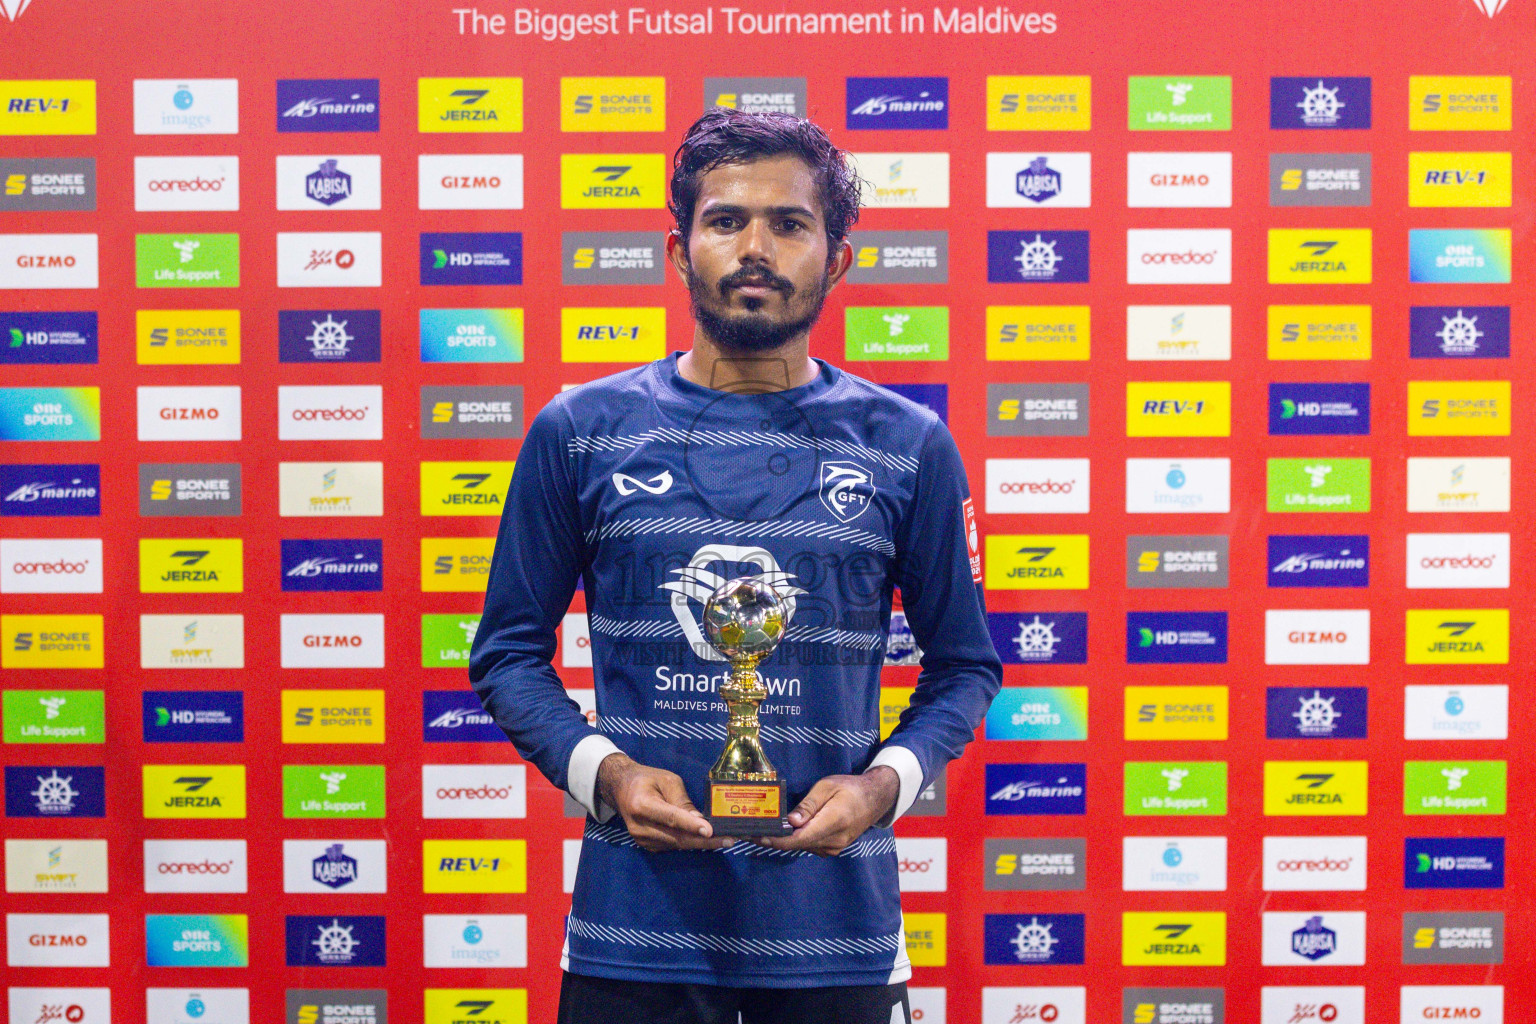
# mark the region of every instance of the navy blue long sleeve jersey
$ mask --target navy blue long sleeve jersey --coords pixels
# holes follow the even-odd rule
[[[692,383],[678,374],[677,355],[558,394],[531,423],[516,464],[470,664],[475,691],[523,756],[589,810],[561,966],[572,972],[618,979],[755,987],[889,984],[908,978],[891,823],[971,740],[1001,682],[1001,667],[986,627],[974,517],[960,455],[946,427],[929,410],[823,362],[811,383],[781,392],[729,393]],[[771,850],[743,843],[724,851],[644,852],[594,792],[598,763],[614,750],[681,776],[695,805],[706,808],[706,773],[724,745],[726,710],[716,694],[729,668],[702,638],[701,603],[719,582],[759,574],[785,594],[791,618],[784,640],[758,668],[770,693],[760,710],[763,748],[787,786],[791,808],[820,778],[889,764],[902,780],[893,813],[835,858]],[[910,628],[924,653],[915,695],[889,740],[879,741],[879,686],[894,587],[899,587]],[[588,607],[597,704],[596,728],[578,711],[551,665],[558,627],[581,578]]]

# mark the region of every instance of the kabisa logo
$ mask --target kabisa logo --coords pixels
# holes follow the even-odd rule
[[[334,158],[321,161],[317,169],[305,176],[305,196],[324,206],[329,207],[352,197],[352,175],[338,168],[339,160]]]
[[[1268,586],[1277,588],[1312,587],[1367,587],[1369,583],[1370,545],[1368,535],[1270,535],[1268,539]]]
[[[1026,168],[1017,172],[1014,177],[1014,186],[1016,194],[1036,204],[1042,203],[1061,194],[1062,175],[1050,166],[1047,157],[1041,156],[1033,159]]]
[[[471,917],[460,915],[425,915],[423,921],[424,966],[429,968],[506,967],[525,967],[527,962],[526,950],[527,915],[482,914]]]
[[[0,464],[0,517],[61,516],[100,516],[100,470],[97,464]]]
[[[1084,963],[1085,919],[1084,914],[986,914],[984,922],[984,963],[992,965],[1041,965],[1080,964]]]
[[[803,78],[722,78],[706,77],[704,81],[703,108],[720,107],[751,113],[779,112],[803,118],[806,113],[807,79]]]
[[[282,590],[287,591],[382,591],[382,540],[296,540],[284,539],[281,543]]]
[[[1086,765],[1081,763],[1056,763],[1010,764],[986,764],[986,814],[991,815],[1080,815],[1086,812]]]
[[[284,363],[350,363],[379,362],[381,351],[381,314],[379,310],[328,310],[281,310],[278,314],[279,360]]]
[[[690,601],[698,602],[700,615],[704,603],[715,590],[729,579],[743,574],[732,572],[718,573],[707,567],[721,563],[737,566],[752,566],[760,571],[752,576],[775,588],[784,602],[785,633],[789,634],[796,607],[796,597],[809,591],[792,582],[797,576],[781,569],[772,553],[763,548],[710,544],[698,549],[684,568],[671,570],[669,574],[679,578],[658,585],[658,589],[669,592],[672,612],[692,650],[704,660],[721,662],[727,660],[707,642]]]
[[[357,881],[358,877],[358,864],[357,859],[346,854],[343,843],[335,843],[326,847],[325,852],[311,861],[311,876],[312,880],[333,890],[338,890]]]
[[[841,522],[848,523],[858,518],[871,507],[876,493],[872,470],[861,464],[849,461],[823,461],[820,465],[820,481],[819,496],[823,505]]]
[[[379,132],[380,89],[378,79],[342,80],[277,80],[277,131],[282,132]]]
[[[1228,625],[1226,612],[1129,612],[1127,616],[1127,662],[1133,664],[1226,664],[1228,655]]]
[[[146,691],[142,695],[143,738],[145,742],[243,742],[243,693],[239,691],[179,691]]]
[[[1366,913],[1356,911],[1329,911],[1325,913],[1309,910],[1281,912],[1264,912],[1261,936],[1261,961],[1264,966],[1312,967],[1317,966],[1362,966],[1365,962]]]
[[[1337,952],[1337,935],[1335,931],[1324,926],[1322,915],[1314,915],[1306,920],[1302,926],[1291,933],[1291,951],[1296,954],[1309,960],[1316,961]]]
[[[98,322],[96,312],[0,312],[0,365],[15,364],[94,364],[98,362]]]
[[[105,770],[98,766],[6,766],[5,771],[5,816],[11,818],[105,817]]]
[[[1269,386],[1269,434],[1274,435],[1324,435],[1328,436],[1365,435],[1370,434],[1370,385],[1366,383],[1288,383],[1272,382]]]
[[[992,283],[1085,283],[1089,281],[1089,231],[1038,231],[988,231],[988,281]]]
[[[1271,739],[1367,739],[1367,689],[1363,687],[1269,687],[1267,693],[1266,736]]]
[[[1501,837],[1465,837],[1419,838],[1405,838],[1404,887],[1410,889],[1503,889],[1505,884],[1505,839]]]
[[[286,964],[291,967],[310,966],[339,967],[386,966],[385,949],[386,924],[384,916],[308,916],[288,915],[285,925]]]
[[[1272,77],[1270,81],[1270,126],[1272,130],[1297,129],[1369,129],[1371,125],[1371,79],[1366,77],[1332,77],[1310,78]]]
[[[485,711],[478,697],[470,690],[425,690],[422,694],[423,726],[423,742],[504,742],[506,737],[489,713]]]
[[[1088,208],[1091,204],[1091,154],[1084,152],[990,152],[986,154],[986,193],[988,208],[1034,209],[1041,207]]]
[[[847,124],[849,130],[872,129],[914,129],[943,130],[949,127],[948,90],[950,81],[944,77],[875,78],[849,77],[846,82]]]
[[[420,237],[421,269],[421,285],[518,285],[522,283],[522,234],[518,232],[461,232],[457,233],[422,233]]]
[[[1004,662],[1020,664],[1085,664],[1087,654],[1087,612],[988,612],[988,627],[995,648]]]
[[[1409,344],[1411,358],[1445,358],[1449,359],[1486,358],[1508,358],[1510,354],[1510,308],[1506,306],[1479,306],[1435,307],[1415,306],[1410,309]]]

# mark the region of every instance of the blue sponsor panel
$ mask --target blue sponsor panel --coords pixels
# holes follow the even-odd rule
[[[1127,662],[1133,664],[1226,664],[1228,649],[1228,621],[1226,612],[1132,612],[1127,614]]]
[[[279,357],[282,363],[378,363],[381,357],[381,315],[380,310],[330,309],[326,310],[281,310],[278,315]]]
[[[1368,737],[1368,690],[1364,687],[1268,687],[1266,697],[1266,736],[1270,739],[1363,739]]]
[[[1510,309],[1506,306],[1416,306],[1410,308],[1410,357],[1415,358],[1508,358],[1510,354]]]
[[[5,794],[6,816],[13,818],[53,818],[70,817],[101,818],[105,816],[105,787],[104,768],[97,766],[9,766],[5,767]]]
[[[1308,76],[1304,77],[1272,77],[1270,92],[1270,125],[1272,130],[1303,129],[1351,129],[1362,130],[1371,128],[1371,79],[1367,77]]]
[[[992,283],[1086,283],[1089,279],[1089,231],[1031,231],[988,231],[988,281]]]
[[[522,281],[522,235],[518,232],[429,232],[420,234],[421,285],[520,285]]]
[[[484,710],[479,699],[474,692],[466,688],[461,690],[427,690],[422,692],[423,718],[423,741],[428,742],[506,742],[506,736],[495,723],[491,715]]]
[[[284,539],[281,543],[282,590],[286,591],[307,592],[336,591],[359,592],[382,591],[382,541],[377,539],[335,540]]]
[[[1268,586],[1278,588],[1347,587],[1360,588],[1369,586],[1370,545],[1368,535],[1271,535],[1268,539]]]
[[[234,743],[243,742],[243,693],[239,691],[146,691],[142,695],[143,738],[145,742],[213,742]]]
[[[987,815],[1081,815],[1086,813],[1086,765],[1082,763],[1002,763],[985,765],[986,788],[985,809]]]
[[[98,464],[0,464],[0,516],[84,517],[100,515],[100,469]]]
[[[986,914],[984,921],[984,962],[989,965],[1056,965],[1083,964],[1085,951],[1085,914],[1032,914]]]
[[[944,77],[849,77],[846,82],[847,126],[848,130],[943,130],[948,128],[948,79]]]
[[[1501,837],[1410,837],[1405,840],[1404,886],[1409,889],[1502,889],[1504,885],[1505,857],[1505,839]]]
[[[33,364],[97,364],[99,341],[97,314],[93,312],[0,312],[0,365]]]
[[[1087,612],[989,612],[987,616],[989,631],[998,654],[1005,663],[1022,664],[1084,664],[1087,659]]]
[[[277,80],[277,131],[282,132],[379,132],[380,91],[378,79]]]
[[[286,966],[357,967],[386,965],[385,917],[373,915],[327,915],[311,916],[289,915],[285,920]]]
[[[917,383],[915,384],[885,384],[881,386],[926,408],[935,413],[941,421],[947,424],[948,389],[947,384]]]
[[[1369,435],[1370,431],[1370,385],[1366,383],[1302,383],[1274,382],[1269,385],[1269,431],[1270,435],[1309,436]]]

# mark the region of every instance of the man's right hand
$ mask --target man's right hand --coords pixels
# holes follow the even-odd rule
[[[690,800],[680,777],[675,773],[642,765],[622,753],[612,753],[600,763],[597,778],[598,799],[616,809],[623,816],[631,836],[641,848],[650,852],[692,849],[722,849],[733,845],[734,840],[712,838],[712,828]]]

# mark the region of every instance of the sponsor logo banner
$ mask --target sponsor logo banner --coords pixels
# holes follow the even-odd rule
[[[135,210],[141,212],[168,211],[236,211],[240,207],[239,160],[238,156],[201,156],[155,157],[138,156],[134,158],[135,184]],[[281,161],[285,158],[279,157],[279,182],[281,186]]]
[[[947,947],[947,916],[943,913],[920,913],[916,914],[905,914],[903,918],[906,951],[915,966],[945,966]]]
[[[280,440],[383,440],[382,387],[375,385],[355,386],[282,386],[278,388],[279,410],[278,435]]]
[[[283,770],[283,817],[288,818],[384,818],[386,813],[385,768],[381,765],[284,765]]]
[[[988,626],[994,645],[1005,663],[1032,664],[1085,664],[1087,657],[1087,614],[1083,612],[1038,612],[1010,613],[988,612]]]
[[[183,614],[179,615],[140,615],[141,668],[244,668],[244,615]]]
[[[1230,459],[1126,459],[1126,511],[1130,513],[1227,512],[1230,508]]]
[[[417,79],[418,133],[498,133],[521,132],[524,126],[524,82],[520,77],[482,77],[460,78],[422,77]]]
[[[1231,434],[1231,383],[1226,381],[1194,382],[1129,381],[1126,385],[1127,437],[1225,437]]]
[[[1267,460],[1267,510],[1272,512],[1371,512],[1371,460],[1367,458],[1272,458]]]
[[[1275,130],[1298,129],[1346,129],[1365,130],[1371,128],[1371,79],[1367,77],[1271,77],[1270,82],[1270,129]]]
[[[104,692],[97,690],[5,690],[3,696],[4,743],[105,743],[105,713]]]
[[[276,204],[278,210],[378,210],[381,206],[381,161],[378,155],[319,155],[277,156]]]
[[[943,130],[949,127],[948,79],[944,77],[849,77],[846,81],[846,126],[848,130]]]
[[[985,810],[988,815],[1079,815],[1086,813],[1086,766],[1081,763],[986,764],[986,793]]]
[[[1409,130],[1414,131],[1510,131],[1512,126],[1512,79],[1508,76],[1410,76]]]
[[[886,384],[880,386],[933,412],[943,422],[947,424],[948,398],[948,384],[915,383],[913,384]]]
[[[139,514],[144,517],[237,516],[242,515],[242,472],[240,463],[179,464],[175,463],[139,463],[138,492]]]
[[[1404,766],[1404,815],[1443,814],[1501,815],[1506,812],[1507,762],[1500,761],[1407,761]]]
[[[1507,152],[1409,152],[1409,207],[1509,207],[1512,199],[1512,154]]]
[[[662,307],[562,307],[561,312],[561,361],[583,363],[640,363],[662,358],[666,347],[666,309]]]
[[[982,992],[982,1011],[981,1024],[1006,1024],[1010,1021],[1051,1021],[1055,1024],[1086,1024],[1086,989],[1082,987],[983,987]],[[912,999],[913,1021],[917,1020],[918,1003]]]
[[[562,285],[604,285],[661,284],[665,282],[666,266],[662,238],[653,232],[606,232],[562,231]],[[936,232],[941,236],[947,240],[947,232]]]
[[[344,990],[300,989],[287,989],[285,995],[286,1013],[283,1024],[388,1024],[388,993],[384,990],[348,989]]]
[[[1408,912],[1403,915],[1402,962],[1407,965],[1432,964],[1500,964],[1504,962],[1505,922],[1503,912],[1422,913]],[[1488,1019],[1479,1015],[1438,1016],[1426,1012],[1420,1017],[1410,1018],[1405,1014],[1403,1019]],[[1403,1002],[1408,1003],[1408,987],[1403,988]]]
[[[1511,431],[1511,382],[1492,380],[1477,381],[1411,380],[1408,384],[1408,435],[1413,436],[1508,436]]]
[[[240,243],[238,234],[139,234],[135,235],[136,284],[142,288],[234,288],[240,285]]]
[[[1404,886],[1408,889],[1504,889],[1505,853],[1505,839],[1501,837],[1411,838],[1405,839]]]
[[[382,275],[382,242],[380,232],[278,232],[277,237],[277,282],[279,287],[380,287]]]
[[[986,914],[984,920],[984,963],[991,965],[1051,965],[1084,963],[1085,931],[1085,915],[1079,914]]]
[[[384,616],[380,614],[283,614],[281,618],[281,668],[384,668]]]
[[[995,740],[1049,741],[1054,740],[1087,740],[1087,687],[1003,687],[994,699],[986,715],[985,738]]]
[[[1229,704],[1228,689],[1223,686],[1133,686],[1126,688],[1124,695],[1124,724],[1126,740],[1225,740],[1228,735]]]
[[[281,543],[281,558],[282,590],[290,591],[382,591],[382,540],[298,540],[284,539]]]
[[[1048,383],[1036,384],[987,383],[988,418],[987,436],[1087,436],[1089,427],[1089,385]]]
[[[1152,965],[1198,965],[1221,966],[1226,964],[1226,914],[1222,912],[1126,912],[1122,913],[1122,964],[1127,966]]]
[[[426,385],[420,389],[420,429],[422,438],[474,438],[491,439],[518,438],[523,435],[523,389],[521,385],[435,386]]]
[[[312,966],[329,967],[381,967],[386,965],[386,918],[382,916],[321,915],[315,916],[288,915],[285,919],[286,965],[292,967]]]
[[[1511,281],[1511,233],[1509,229],[1410,229],[1409,280],[1416,283],[1483,283],[1506,284]]]
[[[382,840],[283,840],[283,891],[289,893],[383,893],[387,891],[386,862],[386,842]]]
[[[1367,885],[1367,836],[1265,836],[1263,842],[1263,888],[1267,891],[1364,891]]]
[[[1085,131],[1091,128],[1091,78],[1087,76],[1011,76],[989,75],[987,79],[986,122],[988,131]]]
[[[948,231],[858,231],[849,236],[855,257],[846,280],[854,284],[885,284],[946,283],[948,279]]]
[[[98,464],[0,464],[0,517],[79,517],[100,515],[100,469]]]
[[[1370,383],[1298,383],[1272,382],[1269,386],[1269,434],[1283,436],[1327,436],[1368,435],[1370,431]]]
[[[848,154],[863,184],[862,206],[875,208],[947,208],[949,204],[949,154],[945,152],[867,152]]]
[[[1270,228],[1268,232],[1268,283],[1323,283],[1368,284],[1372,282],[1372,233],[1370,228],[1340,229],[1313,228],[1297,229]]]
[[[849,360],[911,361],[944,360],[949,359],[949,307],[868,307],[850,306],[845,308],[845,357]]]
[[[247,892],[248,862],[247,842],[242,840],[145,840],[143,845],[144,889],[146,893],[243,893]]]
[[[92,80],[37,80],[0,80],[0,136],[96,135],[97,130],[96,82]]]
[[[380,87],[378,79],[337,79],[333,80],[277,80],[277,132],[379,132]]]
[[[984,888],[988,891],[1042,891],[1053,890],[1082,891],[1086,882],[1086,840],[1081,838],[988,838],[984,842],[983,872]]]
[[[421,233],[419,241],[421,277],[421,285],[517,285],[522,283],[522,236],[520,232],[466,232],[448,233]]]
[[[1372,189],[1371,153],[1271,153],[1269,160],[1269,199],[1271,207],[1367,207],[1371,205]]]
[[[1090,354],[1090,306],[988,306],[986,313],[986,358],[990,361],[1086,361]]]
[[[1225,815],[1227,811],[1227,767],[1225,762],[1126,762],[1124,772],[1124,814],[1129,815]]]
[[[898,862],[898,880],[901,892],[943,892],[947,890],[947,840],[942,838],[896,838]]]
[[[1231,78],[1226,76],[1130,76],[1129,81],[1129,130],[1184,130],[1225,131],[1231,129]]]
[[[1443,985],[1423,986],[1403,985],[1400,990],[1400,1021],[1443,1020],[1476,1020],[1484,1024],[1504,1024],[1504,987],[1500,985],[1462,986]]]
[[[1038,231],[988,231],[988,281],[992,283],[1086,283],[1089,279],[1089,231]]]
[[[106,893],[108,889],[107,840],[6,839],[5,843],[6,891],[12,893]]]
[[[1030,209],[1046,206],[1084,208],[1091,206],[1091,154],[1084,152],[1020,152],[1002,153],[990,152],[986,154],[987,180],[987,207],[992,208],[1019,208]]]
[[[382,516],[382,462],[333,462],[303,463],[285,462],[279,464],[279,507],[281,516],[311,517],[318,516]]]
[[[104,642],[103,619],[102,615],[0,615],[0,668],[102,668],[104,664]]]
[[[483,914],[474,916],[429,914],[423,916],[424,966],[430,968],[517,968],[527,967],[527,916],[521,914],[511,915]]]
[[[1228,625],[1226,612],[1190,612],[1131,612],[1127,614],[1126,641],[1126,657],[1129,664],[1226,664],[1228,656]]]
[[[765,78],[759,77],[706,77],[704,81],[703,110],[717,106],[752,113],[777,112],[803,118],[806,114],[807,80],[802,77]]]
[[[101,593],[103,584],[102,540],[98,539],[13,539],[0,539],[0,593],[23,594],[67,593]]]
[[[1089,511],[1089,459],[987,459],[986,464],[986,512],[991,513],[1085,513]]]
[[[243,591],[243,541],[238,538],[141,538],[139,542],[139,576],[141,593],[238,593]]]
[[[5,766],[5,813],[7,818],[58,818],[67,817],[100,818],[105,817],[105,770],[98,766],[49,766]]]
[[[1231,356],[1231,306],[1129,306],[1127,310],[1127,359],[1133,361],[1186,361],[1229,360]]]
[[[1264,766],[1264,815],[1269,816],[1362,816],[1367,813],[1368,795],[1368,761],[1265,761]]]
[[[96,162],[94,158],[30,158],[26,159],[0,159],[0,211],[95,211],[97,204]]]
[[[420,577],[422,592],[481,592],[485,590],[494,549],[495,537],[429,537],[421,539]]]
[[[9,1024],[34,1024],[39,1021],[61,1020],[94,1022],[110,1020],[110,988],[28,988],[13,986],[8,989]],[[158,1020],[163,1019],[169,1024],[191,1024],[180,1019],[168,1016],[151,1018]],[[242,1020],[238,1024],[248,1024]]]
[[[1510,354],[1510,310],[1508,306],[1477,306],[1443,307],[1413,306],[1410,310],[1409,342],[1411,358],[1508,358]]]
[[[1221,535],[1174,535],[1170,536],[1127,536],[1126,586],[1130,589],[1224,589],[1229,586],[1229,538]]]
[[[1123,838],[1123,891],[1225,891],[1227,887],[1227,837],[1128,837]]]
[[[657,132],[665,130],[665,103],[666,83],[663,77],[561,77],[561,130],[567,132]]]
[[[524,183],[523,156],[519,154],[420,154],[418,158],[418,208],[422,210],[507,210],[522,209],[524,204]]]
[[[422,817],[429,819],[513,819],[526,817],[526,766],[478,764],[474,765],[423,765],[422,770]]]
[[[282,743],[383,743],[385,736],[384,691],[355,689],[339,690],[285,690],[281,693]]]
[[[11,967],[110,967],[108,914],[34,914],[8,913],[6,917],[7,947],[7,965]]]
[[[97,315],[93,312],[0,312],[0,365],[37,364],[96,364],[98,360],[98,334]]]
[[[570,668],[577,667],[592,668],[590,623],[585,613],[568,613],[563,617],[560,633],[562,667]],[[907,625],[905,613],[893,612],[885,660],[885,664],[920,664],[921,654]],[[595,721],[595,709],[583,708],[590,720]]]
[[[423,893],[526,893],[526,842],[522,840],[422,840]]]
[[[1265,912],[1262,918],[1261,959],[1264,966],[1362,966],[1365,961],[1366,914],[1362,912],[1328,912],[1301,911],[1297,912]]]
[[[143,742],[242,742],[244,738],[243,692],[239,691],[147,691],[142,694]]]
[[[137,436],[140,441],[239,441],[242,435],[242,392],[240,386],[190,386],[168,387],[138,386],[137,391]]]
[[[506,737],[472,691],[464,690],[426,690],[422,693],[423,727],[423,742],[504,742]],[[461,638],[471,633],[478,624],[478,615],[467,628],[459,626],[468,616],[441,616],[442,619],[453,620],[445,625]],[[467,662],[468,641],[464,645]]]
[[[381,315],[379,310],[328,310],[281,310],[278,314],[279,360],[284,363],[376,363],[380,361],[381,345]]]
[[[98,236],[94,234],[0,234],[0,266],[8,271],[0,276],[0,289],[94,289],[98,287]]]
[[[425,1009],[423,1024],[458,1024],[469,1021],[483,1021],[487,1024],[527,1024],[527,989],[425,989],[423,993]]]
[[[1483,589],[1507,589],[1510,584],[1510,534],[1425,534],[1409,533],[1407,537],[1407,588]]]
[[[1410,685],[1405,688],[1404,739],[1508,739],[1509,689],[1507,685]]]
[[[1230,229],[1132,229],[1127,231],[1127,282],[1131,284],[1231,284],[1232,237]]]
[[[1368,737],[1368,691],[1366,687],[1269,687],[1266,692],[1266,737],[1270,739],[1363,739]]]
[[[134,134],[139,135],[238,134],[238,79],[135,79],[133,83],[134,107]]]
[[[1326,305],[1322,306],[1273,305],[1268,307],[1268,358],[1272,360],[1370,360],[1372,351],[1372,314],[1370,306]]]
[[[664,209],[669,162],[663,153],[580,154],[562,153],[561,158],[561,209]]]
[[[1290,987],[1264,986],[1261,991],[1261,1024],[1296,1024],[1327,1021],[1331,1024],[1366,1024],[1364,987]]]
[[[138,310],[136,317],[137,362],[141,365],[237,365],[241,360],[240,312],[236,310]]]
[[[246,773],[244,765],[159,765],[147,764],[142,766],[142,810],[145,819],[175,818],[194,819],[242,819],[246,817]]]
[[[1122,1024],[1226,1024],[1224,990],[1219,988],[1149,988],[1133,987],[1122,990]]]
[[[1370,611],[1366,609],[1270,609],[1265,611],[1265,664],[1277,665],[1368,664],[1370,653]]]
[[[1080,590],[1088,588],[1089,562],[1089,539],[1087,535],[993,535],[985,537],[986,585],[987,589],[1059,589]]]
[[[1509,611],[1505,609],[1409,609],[1406,613],[1406,664],[1509,664]]]
[[[1127,206],[1131,208],[1229,208],[1232,204],[1232,154],[1228,152],[1132,152],[1128,155]]]

